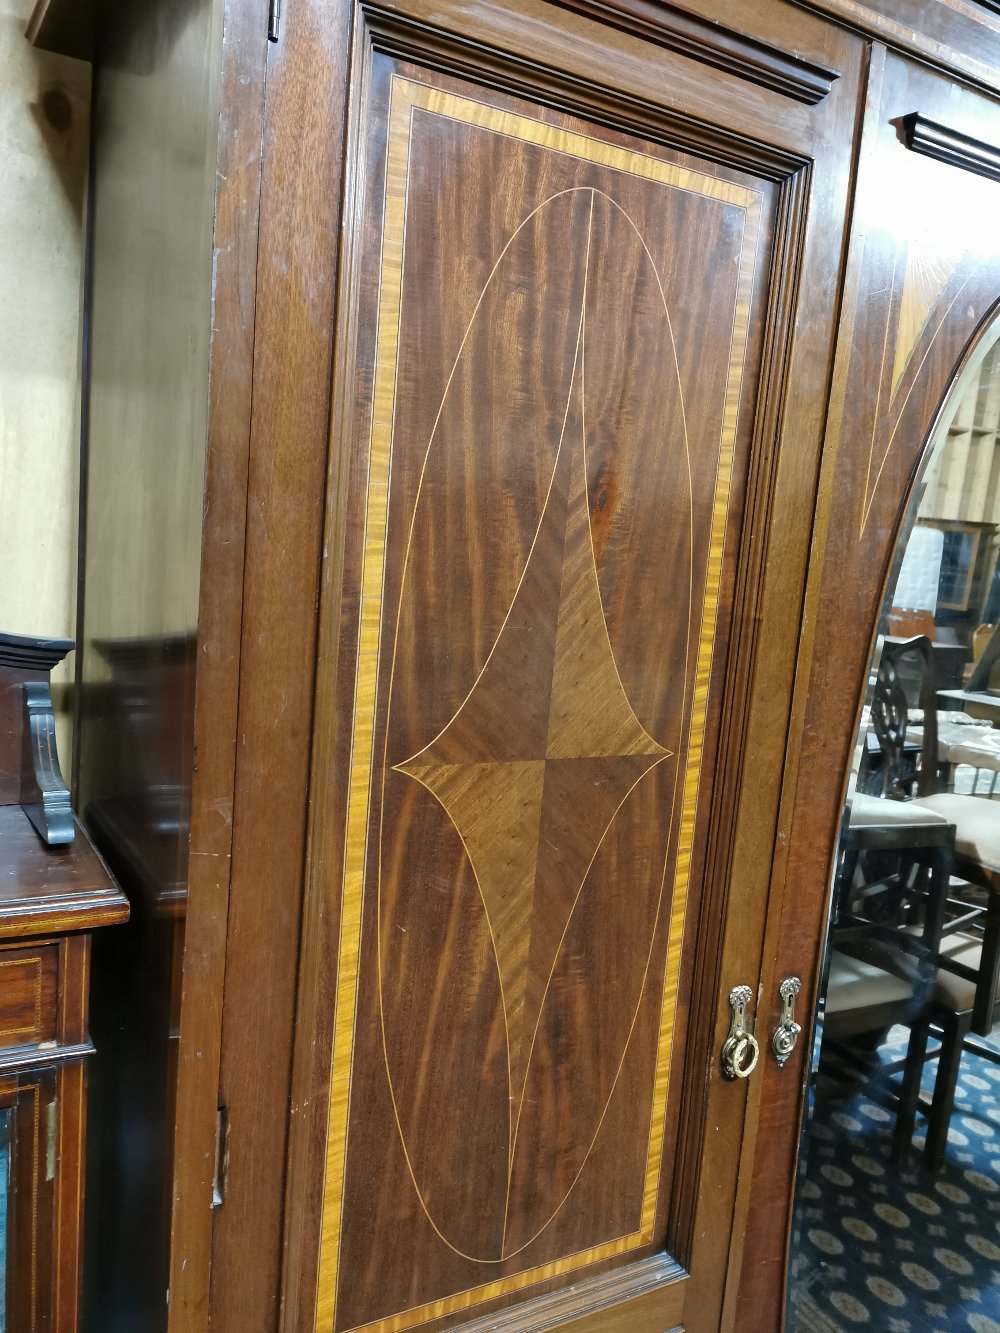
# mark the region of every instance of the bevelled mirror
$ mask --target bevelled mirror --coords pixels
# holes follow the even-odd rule
[[[865,1326],[888,1333],[989,1333],[1000,1327],[1000,754],[1000,327],[998,320],[981,337],[951,389],[936,424],[897,544],[868,676],[836,860],[793,1225],[787,1326],[791,1333],[836,1333]]]

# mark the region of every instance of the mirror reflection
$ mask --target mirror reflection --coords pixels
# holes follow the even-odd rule
[[[868,681],[838,852],[792,1238],[788,1324],[793,1333],[835,1333],[864,1325],[891,1333],[1000,1333],[1000,641],[1000,329],[993,327],[959,378],[942,416],[900,538]]]

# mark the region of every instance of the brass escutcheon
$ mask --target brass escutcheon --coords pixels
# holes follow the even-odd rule
[[[732,1014],[730,1029],[721,1051],[722,1070],[724,1077],[731,1080],[748,1077],[756,1066],[759,1054],[758,1044],[753,1034],[746,1030],[746,1011],[753,994],[750,986],[742,985],[733,988],[728,995]]]
[[[795,1046],[802,1027],[794,1019],[794,1002],[801,989],[801,980],[796,976],[791,976],[782,980],[778,990],[782,1001],[782,1009],[778,1025],[772,1036],[771,1048],[779,1067],[784,1067]]]

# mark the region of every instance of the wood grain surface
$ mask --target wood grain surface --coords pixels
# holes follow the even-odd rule
[[[235,789],[238,751],[246,537],[250,499],[250,444],[264,85],[268,43],[262,40],[259,8],[252,4],[229,3],[221,36],[219,106],[215,168],[209,188],[214,192],[212,307],[197,666],[189,698],[196,764],[192,779],[189,853],[180,889],[186,889],[186,917],[171,945],[169,984],[172,1022],[180,1031],[176,1084],[169,1092],[176,1100],[171,1217],[168,1327],[186,1332],[208,1324],[215,1213],[212,1202],[216,1163],[224,984],[233,856]],[[247,1241],[243,1244],[249,1271],[259,1276],[265,1268]],[[238,1286],[264,1313],[257,1292],[246,1278]]]
[[[761,194],[764,206],[720,587],[718,644],[707,689],[705,748],[692,847],[689,946],[680,953],[662,1158],[679,1174],[660,1194],[652,1244],[569,1274],[554,1271],[522,1289],[425,1321],[425,1327],[454,1326],[504,1304],[504,1323],[532,1328],[531,1300],[554,1294],[544,1320],[589,1319],[598,1327],[626,1326],[645,1253],[661,1253],[666,1235],[685,1262],[698,1249],[692,1272],[644,1292],[642,1320],[659,1325],[714,1329],[726,1265],[745,1098],[740,1087],[715,1088],[720,971],[755,972],[789,689],[808,536],[805,525],[780,525],[770,550],[771,513],[806,509],[815,472],[839,260],[859,44],[849,35],[770,0],[751,0],[739,16],[736,45],[748,50],[759,36],[779,62],[829,71],[833,86],[816,106],[647,41],[629,24],[613,28],[534,0],[477,7],[423,0],[353,9],[339,0],[300,0],[284,14],[281,39],[268,53],[242,659],[220,1096],[228,1108],[226,1205],[216,1213],[210,1306],[213,1328],[299,1330],[313,1324],[318,1223],[322,1204],[344,845],[355,694],[368,454],[382,217],[366,183],[384,173],[369,87],[372,47],[396,58],[398,71],[461,97]],[[184,1225],[186,1246],[197,1245],[214,1113],[205,1076],[185,1118],[192,1162],[202,1175]],[[685,329],[680,376],[695,402],[706,345],[692,304],[675,316]],[[460,339],[490,271],[479,255],[478,287],[441,284],[441,305]],[[304,755],[311,717],[313,593],[322,553],[322,596],[312,773]],[[620,1272],[623,1307],[591,1305],[577,1278]],[[220,956],[214,916],[198,929],[212,1005],[218,996]],[[489,182],[490,204],[509,219],[520,178],[506,172]],[[300,839],[312,784],[304,927],[299,937]],[[214,1060],[209,1012],[191,1028],[191,1059]],[[203,1328],[205,1265],[199,1260],[184,1318]],[[515,996],[529,993],[531,954],[509,947]],[[296,965],[301,961],[292,1105],[287,1093]],[[652,734],[634,697],[636,673],[616,659],[628,707]],[[595,561],[611,549],[596,505],[590,508]],[[391,1235],[393,1264],[409,1263],[410,1230]],[[327,440],[331,438],[325,536],[318,531]],[[611,516],[622,513],[609,474],[600,478]],[[285,1132],[292,1134],[280,1249]],[[212,729],[206,699],[206,741],[218,735],[221,776],[226,740]],[[691,261],[690,246],[671,257],[679,278]],[[711,33],[712,7],[699,1],[704,33]],[[502,999],[496,962],[488,955],[496,999]],[[634,753],[577,757],[632,762]],[[454,71],[455,80],[426,78],[429,69]],[[510,528],[528,523],[507,503]],[[283,1306],[275,1302],[279,1265],[283,1268]],[[667,757],[639,782],[657,781]],[[175,1277],[191,1271],[178,1251]],[[711,308],[711,280],[698,295]],[[603,608],[612,639],[614,606]]]
[[[300,942],[300,907],[310,775],[309,749],[314,697],[316,618],[321,563],[342,155],[343,80],[350,8],[346,0],[298,0],[293,18],[287,5],[279,44],[264,42],[259,7],[241,5],[228,72],[233,128],[240,135],[226,144],[235,163],[253,161],[259,184],[259,245],[256,207],[248,211],[237,180],[232,195],[229,315],[254,316],[241,330],[239,376],[217,420],[225,458],[246,463],[246,527],[239,572],[230,563],[234,553],[220,529],[214,557],[229,567],[241,591],[219,587],[215,612],[227,646],[239,634],[238,674],[225,675],[227,709],[239,707],[234,726],[216,734],[210,690],[203,715],[206,736],[219,739],[217,781],[233,780],[231,860],[219,855],[221,836],[211,863],[219,897],[205,903],[203,926],[212,948],[201,979],[213,1006],[210,1031],[197,992],[190,999],[190,1164],[198,1173],[198,1202],[185,1211],[185,1250],[172,1256],[190,1301],[170,1329],[211,1328],[226,1333],[271,1333],[279,1321],[292,1051]],[[228,1130],[224,1208],[211,1208],[218,1105],[225,1104]],[[209,789],[202,809],[206,833],[220,832]],[[199,1069],[205,1051],[222,1058],[218,1086],[213,1088],[214,1058]],[[266,74],[268,100],[263,127],[258,119]],[[190,1254],[198,1265],[193,1281],[182,1271]],[[239,455],[236,427],[251,427]],[[244,61],[253,66],[252,87],[244,84]],[[215,495],[224,505],[227,487],[222,476]],[[245,376],[252,371],[251,412]],[[228,909],[221,939],[221,903]]]
[[[0,896],[0,939],[59,930],[85,929],[124,922],[128,916],[128,903],[87,838],[79,829],[73,845],[53,849],[44,844],[20,805],[0,806],[0,835],[4,850],[4,863],[8,870]]]
[[[906,53],[993,92],[1000,90],[1000,17],[989,0],[881,0],[876,4],[863,0],[794,0],[795,4],[827,15],[875,38],[879,43]]]
[[[399,75],[379,57],[373,69],[368,211],[383,218],[380,249],[360,261],[379,274],[377,311],[356,297],[372,337],[356,373],[367,432],[360,624],[319,1311],[320,1327],[404,1329],[653,1242],[683,926],[698,795],[760,212],[758,189],[700,171],[640,144],[608,142],[554,116],[541,121],[514,104]]]

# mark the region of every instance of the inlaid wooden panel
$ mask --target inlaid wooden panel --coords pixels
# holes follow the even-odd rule
[[[58,969],[57,946],[51,945],[22,949],[0,949],[0,1047],[31,1045],[44,1041],[54,1041],[56,1036],[56,996]]]
[[[673,1048],[686,1010],[678,993],[692,876],[704,834],[695,817],[724,659],[755,373],[751,310],[765,259],[771,188],[723,169],[375,55],[359,144],[365,229],[350,300],[356,315],[355,497],[364,524],[357,575],[358,636],[342,883],[328,886],[341,902],[317,1328],[382,1332],[472,1317],[479,1305],[655,1247],[664,1191]]]

